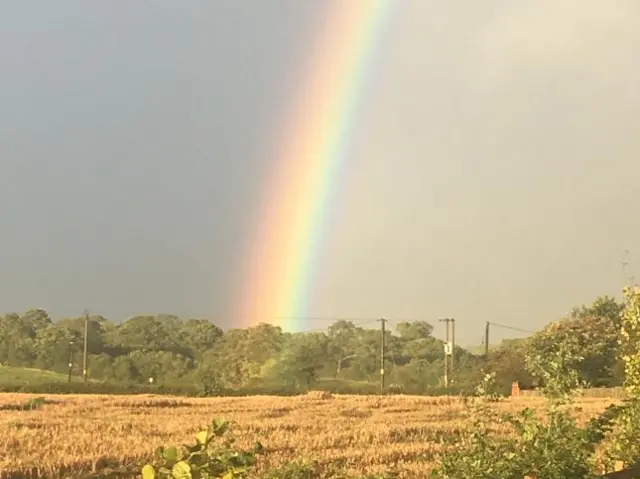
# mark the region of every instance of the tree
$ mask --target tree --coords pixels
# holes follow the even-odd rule
[[[173,316],[163,315],[158,316],[135,316],[128,319],[117,328],[116,339],[118,345],[133,349],[163,350],[181,353],[185,353],[185,348],[182,347],[180,340],[180,324]]]
[[[103,338],[108,327],[107,322],[105,319],[99,316],[90,316],[88,324],[87,345],[89,353],[97,354],[103,351],[104,343]],[[83,341],[85,332],[85,316],[73,318],[65,319],[58,322],[57,325],[65,327],[71,331],[79,341]]]
[[[515,380],[524,388],[531,388],[534,383],[534,379],[530,372],[525,368],[525,345],[523,340],[506,340],[497,348],[490,351],[486,359],[485,370],[496,374],[496,386],[506,392]]]
[[[191,351],[193,357],[202,357],[203,353],[210,349],[215,347],[217,343],[223,335],[222,329],[205,319],[188,319],[182,326],[180,330],[180,338],[183,345]]]
[[[39,330],[35,341],[36,345],[35,349],[37,355],[36,364],[39,368],[63,371],[67,369],[69,360],[69,352],[70,348],[77,352],[80,341],[80,336],[76,333],[65,326],[56,324]]]
[[[35,343],[30,334],[28,329],[22,321],[19,315],[14,313],[10,313],[0,318],[0,363],[12,366],[30,366],[35,358]]]
[[[618,373],[618,333],[620,325],[619,315],[622,308],[610,298],[602,297],[597,299],[590,307],[575,308],[569,317],[550,324],[541,331],[529,338],[526,356],[531,359],[535,357],[552,357],[562,348],[566,349],[571,357],[580,362],[571,366],[579,370],[581,378],[592,386],[609,386],[619,384],[621,379]]]
[[[396,327],[396,330],[403,340],[410,341],[420,339],[431,338],[433,331],[433,326],[429,323],[425,321],[416,321],[412,322],[399,322]]]
[[[358,328],[357,345],[354,351],[355,356],[350,360],[350,364],[344,375],[350,379],[359,380],[371,380],[378,378],[380,369],[380,359],[381,339],[379,330]],[[390,341],[391,335],[391,331],[386,331],[385,339]]]
[[[355,325],[351,321],[339,320],[332,324],[328,329],[328,339],[329,341],[328,354],[336,364],[336,368],[335,377],[339,376],[345,363],[356,356],[356,351],[358,344],[358,340],[359,332]]]
[[[159,384],[174,382],[188,375],[195,368],[192,360],[179,354],[167,351],[150,351],[136,350],[127,355],[140,380],[145,381],[152,377]]]
[[[52,325],[52,321],[47,312],[41,309],[30,309],[22,315],[20,319],[25,331],[32,339],[35,338],[38,332]]]
[[[308,388],[315,381],[318,371],[323,368],[328,349],[329,341],[328,337],[323,333],[296,333],[288,337],[276,366],[274,369],[279,377],[296,386],[303,386]]]

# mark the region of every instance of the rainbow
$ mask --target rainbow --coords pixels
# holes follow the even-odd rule
[[[272,177],[268,178],[266,195],[258,213],[257,230],[247,258],[246,271],[242,278],[240,306],[236,317],[245,328],[261,322],[275,324],[289,331],[304,329],[308,301],[312,287],[321,238],[331,211],[330,203],[335,195],[335,186],[343,174],[350,133],[356,121],[359,105],[367,86],[376,44],[389,17],[394,0],[338,0],[328,9],[319,30],[299,92],[294,96],[293,111],[288,116],[276,149],[277,164]]]

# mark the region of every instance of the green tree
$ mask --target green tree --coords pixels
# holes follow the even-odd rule
[[[56,324],[39,330],[35,340],[36,345],[35,349],[37,354],[36,363],[37,367],[44,369],[49,369],[59,371],[66,371],[68,367],[70,346],[76,352],[81,341],[79,335],[65,326]]]
[[[23,332],[33,339],[35,338],[38,332],[52,325],[52,321],[47,312],[41,309],[30,309],[22,315],[20,319],[23,326]]]
[[[30,331],[21,320],[20,315],[13,313],[0,317],[0,363],[12,366],[30,366],[36,358],[35,341],[30,335]]]
[[[284,381],[296,386],[310,387],[317,378],[317,372],[323,368],[326,361],[329,343],[328,337],[323,333],[297,333],[289,336],[286,341],[283,349],[274,369],[278,377]]]
[[[125,321],[117,328],[117,332],[114,339],[117,345],[132,349],[163,350],[177,352],[184,352],[180,339],[180,323],[172,316],[165,315],[155,316],[135,316],[130,318]]]
[[[484,366],[485,370],[496,374],[496,386],[502,391],[508,391],[512,383],[517,381],[522,388],[530,388],[534,385],[535,379],[525,366],[526,354],[526,345],[525,340],[505,340],[497,348],[490,350]]]
[[[108,324],[106,320],[99,316],[90,316],[88,324],[87,344],[88,352],[94,354],[98,354],[102,352],[104,347],[104,337],[105,333],[108,329]],[[70,330],[79,341],[84,341],[85,327],[85,316],[81,317],[71,318],[60,320],[57,325],[65,327]]]
[[[183,345],[190,350],[193,356],[198,358],[202,357],[203,353],[210,349],[215,347],[217,343],[223,334],[222,329],[205,319],[189,319],[184,323],[180,329],[180,338]]]
[[[358,344],[359,334],[359,330],[351,321],[339,320],[332,324],[328,329],[328,338],[329,342],[328,349],[328,354],[336,364],[335,375],[337,378],[349,360],[356,357],[356,351]]]
[[[431,338],[433,331],[433,326],[429,323],[425,321],[415,321],[413,322],[399,322],[396,327],[397,332],[403,340],[410,341]]]
[[[617,385],[620,381],[618,363],[618,341],[620,320],[619,315],[620,307],[611,298],[603,297],[597,299],[591,307],[575,308],[569,317],[550,324],[541,331],[533,335],[528,341],[527,356],[531,358],[536,357],[553,357],[562,348],[571,353],[571,357],[580,362],[571,366],[578,368],[581,378],[593,387]]]

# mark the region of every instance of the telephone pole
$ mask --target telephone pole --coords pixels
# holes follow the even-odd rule
[[[83,357],[83,379],[86,384],[88,377],[87,374],[87,366],[88,344],[88,336],[89,314],[87,310],[85,310],[84,334]]]
[[[384,318],[380,318],[381,328],[381,357],[380,355],[381,360],[380,367],[381,367],[380,372],[380,393],[382,394],[384,391],[384,387],[385,383],[384,378],[385,370],[384,372],[385,362],[385,324],[387,320]]]
[[[489,347],[489,336],[490,322],[487,321],[485,327],[485,337],[484,342],[485,350],[484,355],[485,353],[485,358],[488,357]]]
[[[453,376],[453,373],[455,369],[455,364],[454,360],[455,354],[455,318],[450,318],[451,324],[451,376]]]
[[[445,322],[446,330],[445,336],[444,355],[444,384],[445,388],[448,387],[449,381],[449,375],[448,377],[449,369],[449,357],[450,353],[449,348],[449,326],[451,319],[449,318],[439,319],[440,322]]]
[[[71,383],[72,372],[73,364],[73,347],[75,344],[73,340],[70,340],[68,344],[69,357],[68,370],[68,383]]]

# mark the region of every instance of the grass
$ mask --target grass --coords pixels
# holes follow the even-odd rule
[[[53,383],[60,383],[68,381],[68,376],[65,374],[57,373],[52,371],[37,369],[6,366],[0,366],[0,385],[19,385],[30,384]],[[82,379],[76,376],[72,376],[72,381],[79,381]]]
[[[378,474],[394,469],[400,478],[426,478],[433,464],[433,454],[452,443],[469,422],[463,402],[457,397],[384,396],[353,396],[314,392],[305,396],[291,397],[254,396],[237,398],[180,399],[157,396],[122,396],[46,395],[47,403],[35,410],[11,410],[0,413],[0,452],[0,478],[34,477],[37,471],[46,477],[82,477],[98,471],[127,469],[136,471],[139,464],[149,459],[157,446],[191,442],[195,433],[214,418],[223,418],[238,422],[231,427],[240,447],[250,447],[256,439],[264,444],[267,453],[259,458],[259,472],[290,464],[293,459],[318,459],[322,477],[331,477],[330,471],[338,470],[354,477]],[[582,421],[600,413],[612,400],[602,398],[580,398],[576,412]],[[506,411],[517,411],[527,406],[537,409],[545,405],[542,398],[518,397],[499,404]],[[0,406],[25,403],[32,396],[21,394],[0,394]]]

